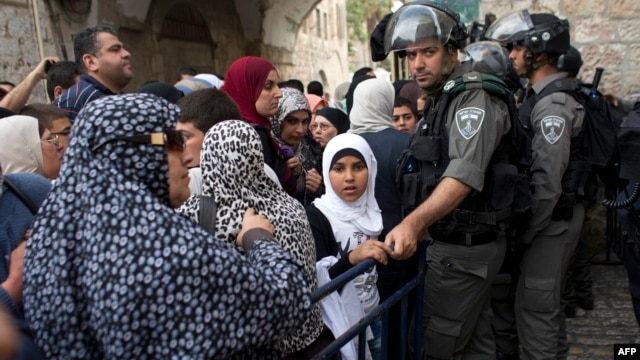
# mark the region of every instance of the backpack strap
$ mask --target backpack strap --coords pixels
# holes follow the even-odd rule
[[[20,201],[24,203],[34,216],[38,211],[38,207],[14,184],[6,177],[4,179],[4,183],[7,187]]]
[[[215,233],[215,229],[217,210],[217,205],[213,197],[203,195],[199,195],[200,203],[199,221],[199,225],[205,229],[209,234],[214,235]]]

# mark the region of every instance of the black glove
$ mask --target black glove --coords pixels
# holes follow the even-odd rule
[[[383,17],[381,21],[377,24],[370,37],[370,42],[371,56],[373,61],[376,62],[384,60],[388,56],[384,49],[384,40],[386,28],[390,18],[394,13],[389,13]]]

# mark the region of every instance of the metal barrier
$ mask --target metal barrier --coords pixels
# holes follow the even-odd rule
[[[358,357],[361,360],[365,358],[366,334],[366,328],[382,316],[383,316],[381,338],[382,343],[381,350],[381,359],[387,359],[387,345],[388,313],[392,306],[401,300],[401,334],[400,338],[402,343],[401,352],[397,358],[402,359],[406,358],[407,333],[408,305],[409,294],[416,286],[416,305],[414,315],[415,324],[422,324],[422,307],[424,292],[424,277],[426,270],[426,251],[427,243],[423,241],[418,246],[419,257],[418,262],[418,274],[386,300],[381,303],[371,312],[363,317],[360,321],[338,337],[320,353],[312,359],[326,359],[339,352],[342,347],[357,336],[359,340]],[[311,298],[312,303],[316,303],[331,293],[341,288],[347,283],[376,264],[375,259],[368,259],[352,268],[316,290],[312,293]],[[422,326],[414,326],[414,336],[413,341],[414,359],[420,359],[422,350]]]

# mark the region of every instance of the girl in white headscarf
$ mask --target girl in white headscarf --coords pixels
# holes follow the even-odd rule
[[[316,243],[317,261],[332,255],[339,259],[329,270],[330,277],[334,278],[359,263],[369,258],[373,258],[385,265],[387,261],[387,254],[391,254],[391,249],[378,239],[383,227],[381,213],[374,195],[374,182],[377,170],[377,162],[368,144],[362,137],[352,134],[340,134],[328,142],[323,155],[323,176],[326,192],[321,198],[315,200],[307,209],[307,213]],[[375,267],[353,280],[361,303],[366,314],[378,306],[379,294],[376,286],[377,274]],[[376,347],[369,342],[370,349],[375,358]],[[379,336],[374,327],[374,335]]]

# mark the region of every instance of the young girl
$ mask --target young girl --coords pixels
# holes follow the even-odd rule
[[[377,238],[383,229],[381,213],[374,196],[374,182],[377,170],[377,163],[367,142],[360,135],[350,134],[340,134],[328,142],[323,155],[323,176],[326,192],[321,198],[315,200],[306,210],[314,236],[318,261],[328,256],[334,256],[339,259],[329,270],[329,277],[334,278],[367,258],[373,258],[383,264],[387,264],[387,254],[391,253],[391,249]],[[379,304],[379,294],[376,286],[377,276],[376,268],[374,267],[353,280],[361,304],[366,315]],[[371,325],[375,339],[369,340],[369,346],[374,360],[380,349],[380,320]]]

